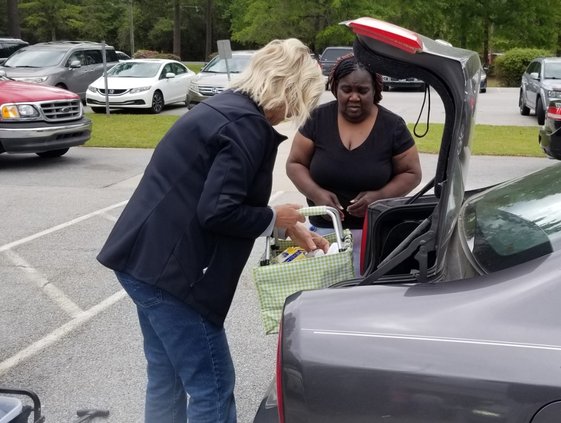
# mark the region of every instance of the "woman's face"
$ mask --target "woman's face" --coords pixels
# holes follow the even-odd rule
[[[373,109],[374,89],[373,81],[370,73],[363,69],[358,69],[340,79],[337,88],[337,98],[339,111],[348,121],[355,122],[359,122],[365,119],[369,116]]]

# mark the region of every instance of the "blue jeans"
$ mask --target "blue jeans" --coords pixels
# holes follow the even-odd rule
[[[144,340],[144,350],[147,363],[147,380],[145,411],[145,423],[236,423],[236,410],[234,396],[235,373],[224,328],[212,324],[191,308],[168,293],[156,287],[137,280],[126,274],[116,272],[118,280],[136,305],[140,324]]]

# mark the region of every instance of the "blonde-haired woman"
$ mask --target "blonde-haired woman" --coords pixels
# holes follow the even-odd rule
[[[148,378],[145,407],[145,423],[182,422],[235,422],[234,370],[223,325],[239,279],[257,237],[270,234],[275,227],[284,228],[291,237],[308,250],[327,247],[327,241],[305,228],[304,219],[297,211],[300,205],[290,204],[268,207],[272,186],[272,172],[279,143],[286,139],[272,127],[287,118],[302,123],[318,102],[324,86],[321,72],[304,44],[295,39],[273,41],[255,53],[247,70],[232,84],[232,88],[199,104],[177,121],[158,144],[138,186],[114,227],[97,259],[115,272],[118,280],[135,303],[143,336]]]

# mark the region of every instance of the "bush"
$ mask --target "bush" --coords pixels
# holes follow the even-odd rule
[[[165,59],[181,61],[180,57],[171,53],[165,53],[156,51],[148,50],[137,50],[133,55],[133,59],[154,58]]]
[[[494,64],[494,70],[496,74],[499,85],[507,87],[516,87],[520,85],[521,77],[529,63],[534,59],[541,56],[552,56],[552,51],[542,49],[520,48],[516,48],[508,51],[503,55],[497,57]]]

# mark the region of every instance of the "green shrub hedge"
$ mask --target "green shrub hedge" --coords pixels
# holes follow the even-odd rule
[[[174,60],[181,61],[180,57],[171,53],[165,53],[156,51],[148,50],[138,50],[133,54],[133,58],[137,59],[150,58],[154,58]]]
[[[494,69],[499,85],[507,87],[515,87],[520,85],[521,77],[529,63],[534,59],[538,57],[548,56],[552,56],[552,52],[544,49],[526,48],[516,48],[508,51],[503,55],[496,57],[494,65]]]

